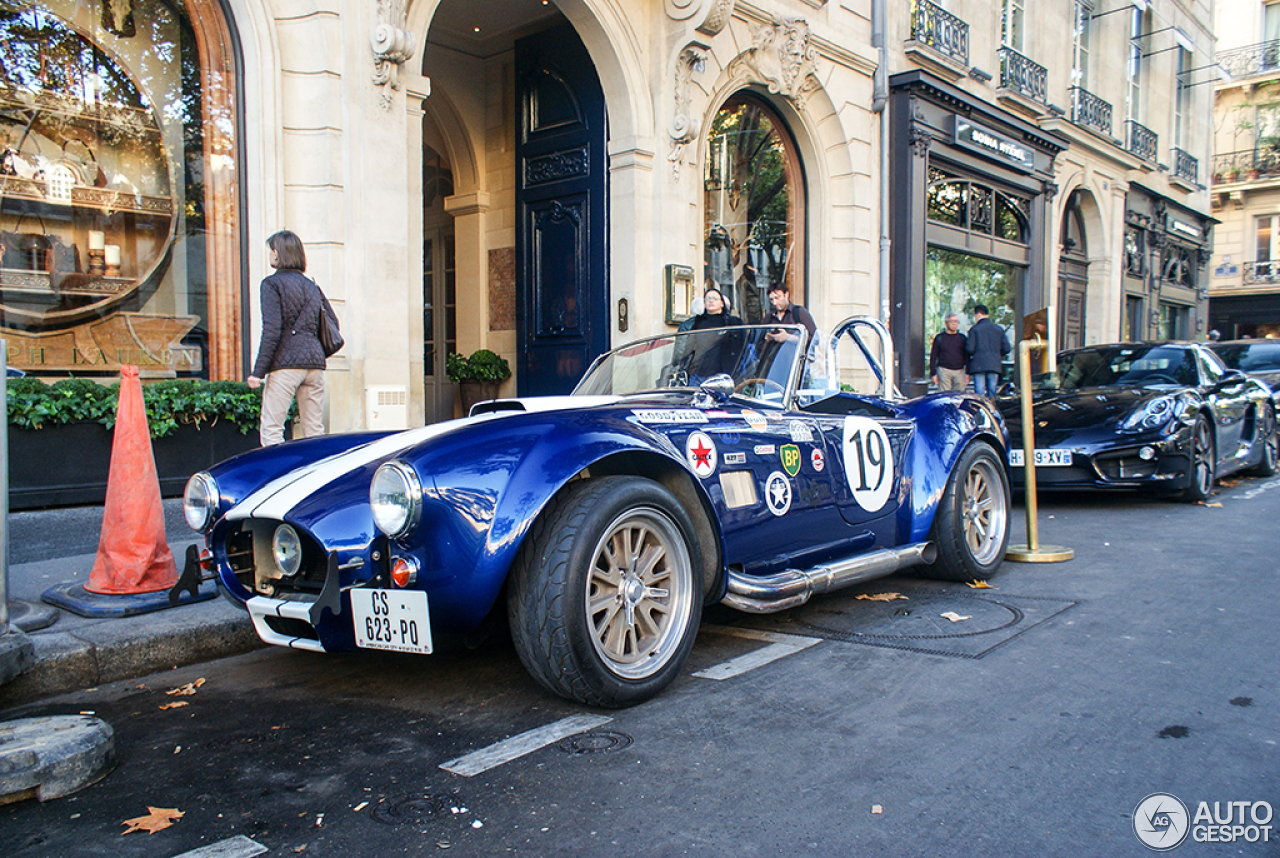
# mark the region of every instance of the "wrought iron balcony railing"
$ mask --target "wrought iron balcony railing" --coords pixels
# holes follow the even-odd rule
[[[1215,58],[1219,66],[1234,78],[1242,78],[1280,71],[1280,40],[1273,40],[1217,53]]]
[[[1047,69],[1009,47],[1002,47],[999,52],[1000,72],[1000,86],[1016,92],[1025,97],[1043,104],[1047,104]]]
[[[1127,131],[1126,135],[1127,141],[1126,147],[1129,152],[1147,161],[1155,162],[1157,157],[1158,141],[1158,135],[1149,129],[1135,121],[1129,119],[1126,123]]]
[[[1212,181],[1214,185],[1259,181],[1274,181],[1280,178],[1280,150],[1272,147],[1259,148],[1214,154],[1212,161]]]
[[[1198,183],[1198,159],[1181,149],[1175,147],[1171,150],[1174,162],[1173,175],[1194,184]]]
[[[967,66],[969,54],[969,24],[929,0],[911,0],[911,38],[934,49]]]
[[[1243,279],[1245,283],[1273,283],[1280,282],[1280,261],[1245,261],[1244,266]]]
[[[1072,87],[1069,91],[1072,108],[1072,122],[1108,137],[1112,134],[1112,105],[1108,102],[1080,87]]]

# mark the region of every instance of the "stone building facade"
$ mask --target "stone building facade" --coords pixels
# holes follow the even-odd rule
[[[632,338],[673,330],[709,281],[719,286],[748,321],[761,316],[769,283],[783,282],[825,329],[858,312],[887,318],[900,345],[899,384],[924,389],[924,347],[945,312],[988,302],[1018,338],[1024,315],[1052,307],[1055,337],[1063,344],[1195,335],[1202,326],[1209,201],[1200,167],[1208,161],[1210,88],[1195,85],[1193,68],[1212,63],[1211,11],[1202,3],[928,0],[318,0],[90,0],[43,0],[0,12],[6,31],[0,123],[9,160],[0,207],[7,244],[0,313],[11,361],[40,374],[110,374],[123,362],[141,363],[150,374],[242,378],[257,346],[259,281],[269,272],[263,238],[286,227],[306,241],[310,269],[340,314],[348,346],[329,363],[330,430],[408,426],[452,416],[460,406],[443,370],[447,352],[492,348],[516,371],[503,394],[566,392],[597,353]]]

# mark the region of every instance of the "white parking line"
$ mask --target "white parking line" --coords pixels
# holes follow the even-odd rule
[[[553,743],[565,737],[596,728],[614,719],[604,716],[581,715],[570,717],[514,736],[477,751],[440,764],[440,768],[466,777],[471,777]]]
[[[769,642],[769,645],[712,667],[696,672],[694,676],[718,681],[731,678],[806,649],[820,642],[821,639],[755,630],[716,626],[703,626],[704,631]]]
[[[244,836],[237,836],[219,842],[174,856],[174,858],[248,858],[268,852],[268,848]]]

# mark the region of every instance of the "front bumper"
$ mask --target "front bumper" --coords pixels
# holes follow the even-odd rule
[[[1035,473],[1037,488],[1072,488],[1177,491],[1187,488],[1191,477],[1190,433],[1181,433],[1175,437],[1136,443],[1128,443],[1079,449],[1065,444],[1050,449],[1071,449],[1072,465],[1060,467],[1037,466]],[[1022,489],[1025,483],[1023,467],[1009,467],[1012,487]],[[1143,458],[1141,454],[1144,449],[1155,453],[1151,458]]]

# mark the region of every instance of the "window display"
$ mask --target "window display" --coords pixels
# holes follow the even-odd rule
[[[0,0],[0,334],[8,342],[8,363],[38,374],[117,372],[120,364],[136,364],[151,375],[209,375],[210,295],[215,270],[231,276],[222,286],[238,293],[239,274],[229,266],[239,252],[212,245],[239,242],[234,219],[234,126],[229,79],[207,75],[202,63],[216,39],[199,40],[183,5],[162,3],[135,4],[129,0],[16,5]],[[209,224],[210,207],[218,218]]]

